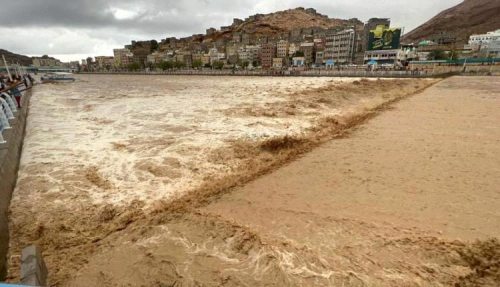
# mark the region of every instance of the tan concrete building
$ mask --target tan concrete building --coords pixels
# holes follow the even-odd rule
[[[95,60],[98,65],[99,69],[110,69],[114,67],[114,57],[110,56],[97,56],[96,55]]]
[[[280,57],[276,58],[273,58],[273,68],[280,69],[284,67],[285,67],[285,59]]]
[[[33,57],[33,64],[36,68],[51,67],[58,67],[62,65],[61,61],[51,57],[45,56],[43,57]]]
[[[113,50],[114,54],[114,64],[115,68],[126,68],[132,61],[133,54],[131,53],[129,49],[115,49]]]
[[[284,40],[280,40],[282,41],[277,42],[277,57],[282,58],[287,58],[289,57],[288,53],[289,49],[289,42]]]
[[[149,63],[154,64],[158,64],[162,63],[165,57],[165,53],[159,52],[155,52],[153,53],[148,55],[147,57],[147,61],[148,65]]]
[[[146,64],[147,57],[151,52],[151,42],[149,41],[132,41],[131,45],[124,46],[126,47],[124,48],[131,50],[129,51],[133,54],[132,58],[132,62],[140,64],[143,68]]]

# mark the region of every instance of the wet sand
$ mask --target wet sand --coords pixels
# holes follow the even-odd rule
[[[256,224],[275,222],[280,228],[301,219],[291,211],[287,217],[272,210],[259,216],[240,206],[239,200],[221,196],[225,194],[240,194],[235,187],[270,172],[330,139],[336,142],[359,123],[380,113],[387,103],[423,89],[436,80],[369,80],[349,79],[343,83],[335,79],[221,78],[215,83],[211,77],[142,77],[134,78],[115,76],[102,82],[86,75],[77,87],[47,86],[34,96],[18,184],[11,207],[11,281],[16,281],[18,264],[16,255],[22,247],[33,243],[41,246],[50,269],[50,285],[81,286],[166,285],[170,284],[219,286],[224,285],[329,285],[356,279],[350,272],[350,259],[325,244],[328,255],[323,256],[306,244],[316,244],[316,238],[301,246],[292,235],[280,234],[279,228]],[[297,188],[284,197],[255,191],[256,200],[282,201],[277,208],[304,193]],[[315,201],[311,209],[324,212],[326,202]],[[353,232],[345,225],[335,232],[347,236]],[[335,264],[345,264],[349,267],[337,270]],[[296,235],[310,231],[298,228]],[[298,204],[296,214],[303,214]],[[241,212],[228,212],[234,207]]]
[[[238,188],[227,190],[188,212],[174,205],[169,209],[170,215],[159,212],[137,222],[152,224],[146,228],[141,224],[133,225],[122,234],[114,234],[109,237],[102,252],[96,253],[69,282],[73,286],[103,285],[107,286],[176,284],[180,286],[366,286],[494,286],[499,282],[500,246],[498,239],[500,232],[500,197],[497,190],[500,185],[500,113],[500,82],[498,78],[484,77],[454,77],[446,80],[414,96],[378,110],[376,116],[287,165]]]

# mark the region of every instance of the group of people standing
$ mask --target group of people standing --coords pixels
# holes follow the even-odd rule
[[[5,97],[9,96],[13,96],[16,101],[17,107],[21,108],[21,99],[22,95],[21,92],[25,90],[30,88],[33,84],[33,78],[28,74],[23,76],[19,75],[13,75],[10,77],[5,77],[4,75],[0,75],[0,93],[1,97],[5,99]]]
[[[24,76],[17,75],[6,77],[0,74],[0,144],[6,143],[2,134],[3,130],[11,128],[11,121],[17,116],[17,112],[21,107],[23,92],[29,89],[33,86],[33,78],[29,75],[22,75]]]

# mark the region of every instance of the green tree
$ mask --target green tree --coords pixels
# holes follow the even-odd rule
[[[131,71],[141,70],[139,69],[141,69],[141,65],[138,63],[131,63],[127,65],[127,69]]]
[[[434,50],[429,53],[428,58],[430,60],[448,60],[449,58],[447,54],[447,53],[442,50]]]
[[[181,68],[185,67],[187,65],[183,62],[175,62],[174,65],[174,67],[178,69]]]
[[[158,65],[158,69],[159,68],[163,70],[173,69],[172,68],[173,66],[171,62],[169,61],[164,61]]]
[[[150,51],[153,52],[158,50],[158,42],[155,40],[151,40],[150,43],[151,43],[151,47]]]
[[[193,61],[192,65],[194,69],[195,68],[201,68],[203,66],[203,62],[200,60],[195,60],[197,61]]]
[[[224,63],[220,61],[215,61],[212,63],[212,67],[215,69],[222,69],[224,67]]]
[[[147,66],[149,69],[153,69],[155,66],[152,62],[148,62],[147,65]]]
[[[250,63],[248,61],[244,61],[241,63],[241,67],[243,68],[247,68],[248,67]]]
[[[211,67],[210,63],[208,63],[203,66],[206,68],[211,68],[212,66]]]

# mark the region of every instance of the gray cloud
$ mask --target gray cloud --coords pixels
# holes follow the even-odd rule
[[[19,53],[32,54],[52,54],[63,55],[65,59],[81,54],[95,55],[112,53],[111,49],[122,46],[131,40],[160,39],[170,36],[186,36],[196,33],[203,33],[206,28],[230,24],[234,17],[243,18],[256,13],[267,13],[297,7],[314,7],[321,13],[337,18],[358,18],[364,22],[371,17],[388,17],[392,19],[393,25],[405,27],[409,31],[432,17],[444,9],[460,3],[462,0],[428,0],[412,1],[390,0],[272,0],[186,0],[180,1],[162,0],[17,0],[4,3],[0,6],[0,34],[4,36],[0,41],[0,47]],[[4,37],[14,33],[16,37]]]

